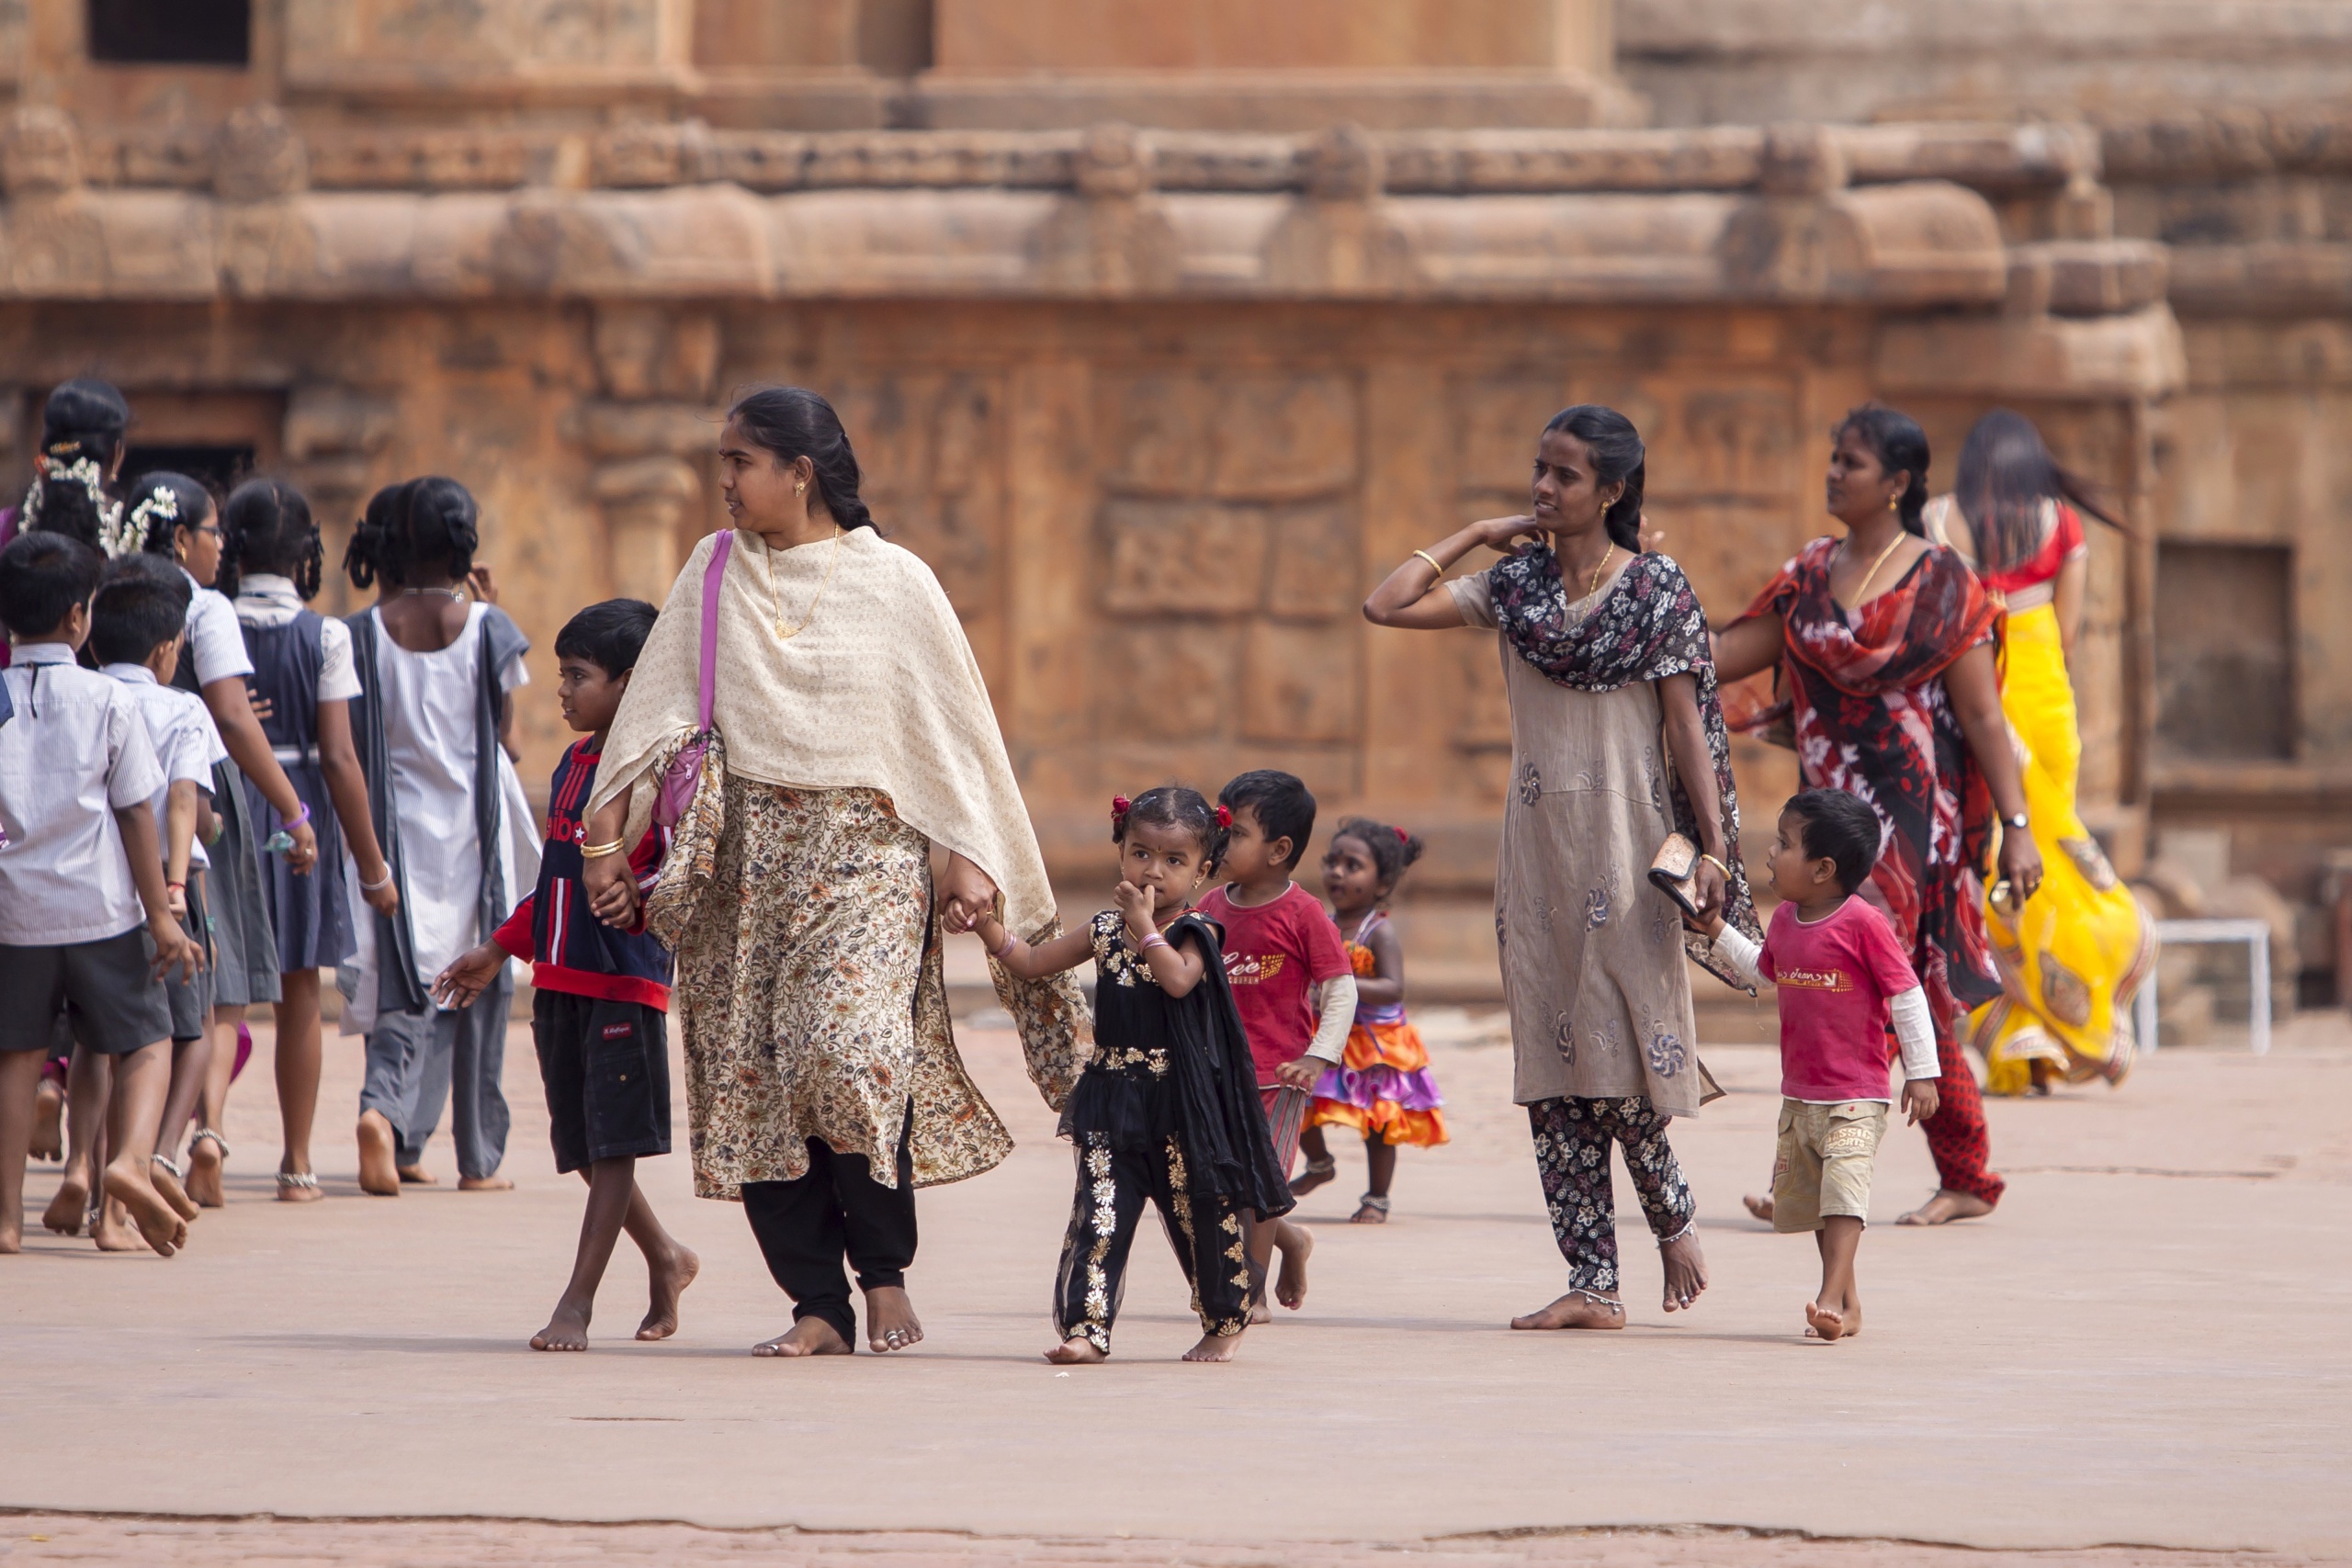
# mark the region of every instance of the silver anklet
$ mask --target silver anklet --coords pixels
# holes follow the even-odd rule
[[[1670,1235],[1660,1237],[1658,1243],[1661,1247],[1690,1237],[1695,1230],[1695,1214],[1680,1230]]]

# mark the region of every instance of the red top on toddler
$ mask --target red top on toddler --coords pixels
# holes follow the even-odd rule
[[[1810,925],[1799,918],[1793,902],[1778,906],[1767,929],[1757,969],[1778,987],[1784,1098],[1818,1103],[1889,1100],[1888,1000],[1920,984],[1883,914],[1860,897],[1849,897],[1834,913]]]
[[[1228,980],[1248,1036],[1261,1087],[1274,1086],[1278,1068],[1305,1055],[1316,1026],[1308,997],[1322,982],[1353,973],[1336,926],[1318,900],[1293,882],[1276,897],[1257,907],[1235,904],[1224,885],[1214,889],[1200,902],[1200,912],[1225,929],[1224,958]]]

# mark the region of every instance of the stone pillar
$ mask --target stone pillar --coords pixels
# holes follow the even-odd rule
[[[598,306],[592,327],[592,344],[604,397],[576,410],[565,433],[596,461],[589,488],[605,513],[613,593],[664,602],[691,540],[704,531],[705,479],[692,459],[713,451],[720,426],[709,404],[719,353],[717,319],[707,311],[648,305],[611,303]]]
[[[370,493],[393,477],[381,468],[381,459],[400,424],[400,409],[390,397],[341,385],[316,384],[296,387],[289,396],[282,440],[290,479],[303,493],[322,531],[326,566],[318,609],[323,614],[342,614],[351,610],[349,583],[336,568]]]

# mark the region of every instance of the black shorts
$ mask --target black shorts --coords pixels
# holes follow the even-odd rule
[[[666,1046],[666,1013],[643,1003],[609,1001],[540,988],[534,998],[533,1034],[549,1111],[551,1142],[559,1170],[568,1174],[604,1159],[662,1155],[671,1152],[671,1089]]]
[[[112,937],[67,946],[0,946],[0,1052],[49,1050],[58,1013],[71,1008],[74,1039],[102,1055],[126,1055],[173,1036],[172,1014],[164,983],[152,975],[153,942],[142,925]]]

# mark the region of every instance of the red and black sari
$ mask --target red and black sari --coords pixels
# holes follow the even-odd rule
[[[1985,1145],[1981,1100],[1954,1033],[1958,1018],[2003,991],[1982,919],[1983,881],[1996,817],[1989,789],[1949,701],[1942,676],[1968,650],[1998,638],[2001,611],[1962,559],[1949,549],[1930,548],[1893,589],[1850,613],[1834,601],[1829,583],[1838,541],[1823,537],[1789,562],[1740,618],[1779,615],[1785,631],[1772,707],[1732,718],[1738,730],[1774,729],[1794,743],[1804,784],[1850,793],[1871,803],[1884,825],[1883,845],[1869,893],[1889,916],[1928,993],[1941,1057],[1943,1107],[1927,1127],[1945,1187],[1996,1201],[2004,1184],[1984,1169]]]

